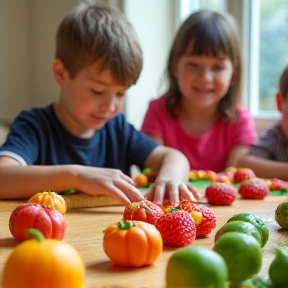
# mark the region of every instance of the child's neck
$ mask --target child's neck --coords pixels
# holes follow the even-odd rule
[[[188,133],[192,135],[199,136],[204,134],[208,132],[212,127],[218,114],[218,110],[216,106],[210,109],[205,108],[205,110],[200,109],[196,109],[192,107],[186,105],[180,108],[180,120],[184,128]]]

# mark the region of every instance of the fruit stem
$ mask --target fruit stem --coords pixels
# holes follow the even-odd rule
[[[126,221],[122,219],[119,223],[118,221],[118,226],[117,224],[118,229],[122,230],[129,229],[133,227],[135,227],[135,223],[132,222],[134,221]]]
[[[33,236],[33,237],[36,241],[41,242],[45,240],[45,238],[41,231],[37,230],[39,229],[30,228],[26,230],[26,234]]]

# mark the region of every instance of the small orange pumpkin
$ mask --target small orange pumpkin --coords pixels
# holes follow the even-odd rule
[[[28,201],[28,203],[33,203],[40,204],[45,206],[49,206],[51,209],[59,211],[64,216],[67,210],[67,204],[64,198],[60,195],[55,192],[50,191],[46,191],[44,192],[40,192],[31,197]]]
[[[77,250],[69,244],[55,239],[45,239],[42,233],[36,229],[28,229],[27,232],[35,238],[33,239],[27,240],[16,246],[16,247],[6,260],[2,273],[2,282],[0,286],[3,288],[9,288],[13,287],[22,288],[38,288],[42,287],[49,288],[84,288],[85,267],[81,257]]]
[[[122,220],[115,225],[108,227],[104,232],[103,243],[103,247],[106,254],[115,265],[127,267],[140,267],[149,265],[156,261],[162,252],[163,244],[161,235],[154,225],[140,221],[126,221]]]

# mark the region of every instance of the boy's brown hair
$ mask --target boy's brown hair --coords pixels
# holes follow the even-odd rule
[[[101,70],[108,69],[111,71],[112,75],[119,84],[130,85],[135,84],[140,74],[142,67],[142,51],[136,33],[131,25],[120,12],[113,8],[94,4],[81,3],[64,18],[61,22],[57,32],[56,45],[56,58],[61,60],[66,68],[73,79],[80,70],[96,62],[100,63]]]
[[[235,76],[232,81],[227,93],[222,99],[219,106],[219,111],[222,116],[227,116],[233,121],[237,120],[236,110],[242,93],[242,61],[240,51],[240,45],[237,25],[232,15],[225,13],[220,13],[208,10],[200,10],[186,19],[180,28],[173,43],[168,62],[167,73],[169,85],[168,94],[166,105],[167,110],[172,117],[176,118],[175,109],[179,106],[182,95],[179,90],[176,77],[172,75],[174,69],[181,56],[185,54],[194,55],[217,56],[222,52],[231,60]]]
[[[288,66],[286,66],[286,67],[282,73],[281,78],[280,76],[279,87],[280,93],[281,93],[283,98],[286,99],[288,99]]]

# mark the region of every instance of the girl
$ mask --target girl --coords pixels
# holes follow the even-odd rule
[[[254,143],[256,136],[253,120],[249,112],[245,109],[238,106],[241,92],[242,67],[237,27],[235,20],[231,15],[207,10],[202,10],[191,15],[183,24],[177,34],[171,49],[168,62],[167,72],[169,87],[167,93],[158,99],[151,101],[142,126],[142,131],[158,142],[181,151],[188,157],[191,169],[200,170],[212,170],[219,173],[226,167],[232,166],[236,167],[239,159],[249,151],[249,147]]]

